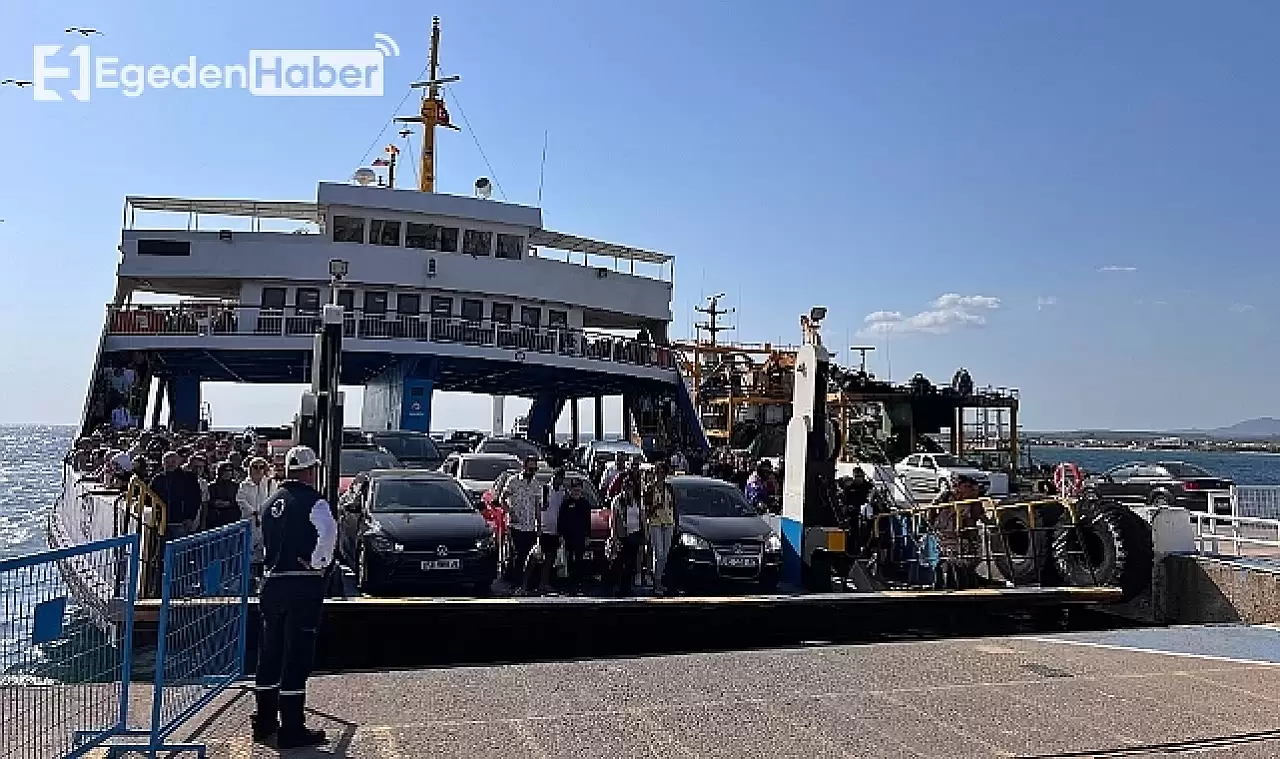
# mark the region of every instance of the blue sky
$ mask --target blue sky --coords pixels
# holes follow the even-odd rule
[[[399,41],[383,98],[256,98],[243,91],[155,90],[136,98],[98,91],[90,102],[35,103],[30,90],[0,89],[0,252],[10,284],[0,306],[5,371],[0,372],[0,423],[77,421],[113,277],[125,194],[314,199],[317,180],[344,180],[358,166],[424,61],[431,14],[444,18],[444,72],[465,77],[453,88],[506,196],[514,202],[535,203],[544,129],[550,131],[543,204],[548,227],[675,253],[677,334],[687,334],[691,307],[706,293],[728,292],[742,340],[796,339],[798,314],[817,303],[829,307],[827,343],[873,342],[873,370],[904,380],[918,370],[943,381],[964,364],[978,383],[1020,387],[1029,429],[1213,427],[1280,411],[1271,387],[1280,370],[1275,289],[1280,280],[1280,125],[1275,38],[1280,6],[1258,2],[795,2],[490,2],[12,3],[0,32],[0,77],[31,78],[33,44],[75,44],[63,27],[94,26],[107,34],[89,39],[94,52],[134,63],[240,62],[252,48],[366,48],[380,31]],[[293,390],[240,392],[212,389],[216,424],[282,420],[292,415]],[[440,189],[466,194],[475,177],[489,174],[470,133],[440,134]],[[480,400],[435,408],[440,426],[484,424],[487,404]]]

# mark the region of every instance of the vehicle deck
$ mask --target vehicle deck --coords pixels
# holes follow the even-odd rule
[[[327,730],[334,742],[321,750],[292,756],[511,758],[584,757],[927,757],[1168,757],[1189,755],[1243,759],[1280,756],[1280,631],[1268,627],[1216,626],[851,645],[329,675],[313,677],[307,694],[312,723]],[[251,745],[245,733],[253,698],[247,689],[232,689],[181,733],[207,742],[214,757],[274,756],[274,751]],[[135,709],[141,709],[148,691],[137,685]]]
[[[895,591],[852,593],[605,598],[565,596],[486,598],[390,598],[358,596],[347,599],[327,599],[317,654],[320,665],[331,669],[384,668],[706,650],[798,644],[810,640],[878,640],[910,635],[986,634],[996,631],[1063,628],[1052,626],[1071,608],[1086,608],[1119,601],[1120,590],[1112,588],[1019,588],[954,591]],[[135,625],[139,643],[145,646],[154,638],[160,600],[139,600]],[[256,648],[257,601],[250,605],[249,648]],[[182,603],[202,604],[237,603],[237,598],[207,598]]]

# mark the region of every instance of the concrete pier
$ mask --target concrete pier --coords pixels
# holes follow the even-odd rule
[[[1280,717],[1275,695],[1280,686],[1280,632],[1267,628],[1231,626],[837,646],[317,676],[308,688],[309,721],[328,732],[333,741],[321,750],[290,755],[314,757],[507,759],[672,757],[919,758],[1181,757],[1256,759],[1280,755]],[[275,751],[250,744],[246,728],[253,701],[248,689],[233,689],[189,723],[178,736],[205,740],[213,757],[275,756]],[[145,708],[149,690],[136,685],[134,710]]]

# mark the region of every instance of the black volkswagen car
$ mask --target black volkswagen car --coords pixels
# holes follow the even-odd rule
[[[667,567],[667,585],[676,591],[710,587],[750,587],[756,591],[770,592],[777,587],[782,565],[782,542],[756,510],[748,504],[742,491],[732,484],[717,479],[694,476],[668,477],[667,484],[675,499],[678,523]]]
[[[1208,491],[1227,491],[1235,484],[1231,480],[1219,477],[1196,465],[1184,462],[1163,461],[1159,462],[1132,462],[1115,467],[1101,474],[1090,477],[1084,484],[1085,490],[1103,498],[1111,499],[1131,505],[1176,506],[1198,511],[1206,511],[1208,507]]]
[[[360,498],[346,503],[340,527],[342,554],[354,564],[360,591],[373,594],[393,584],[404,590],[469,591],[481,596],[488,593],[497,574],[498,551],[492,529],[455,480],[444,473],[415,470],[373,470]]]

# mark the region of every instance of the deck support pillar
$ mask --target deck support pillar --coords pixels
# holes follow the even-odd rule
[[[576,450],[580,442],[580,418],[579,399],[575,397],[570,400],[571,438],[572,447]]]
[[[604,440],[604,423],[603,400],[603,396],[594,396],[594,439],[599,440]]]
[[[171,377],[166,387],[170,410],[169,417],[170,428],[174,430],[197,431],[200,423],[201,381],[199,375],[179,375]]]
[[[154,404],[151,410],[151,420],[150,427],[154,429],[160,426],[162,407],[165,396],[166,388],[166,378],[162,376],[157,378],[156,389],[153,402]]]

